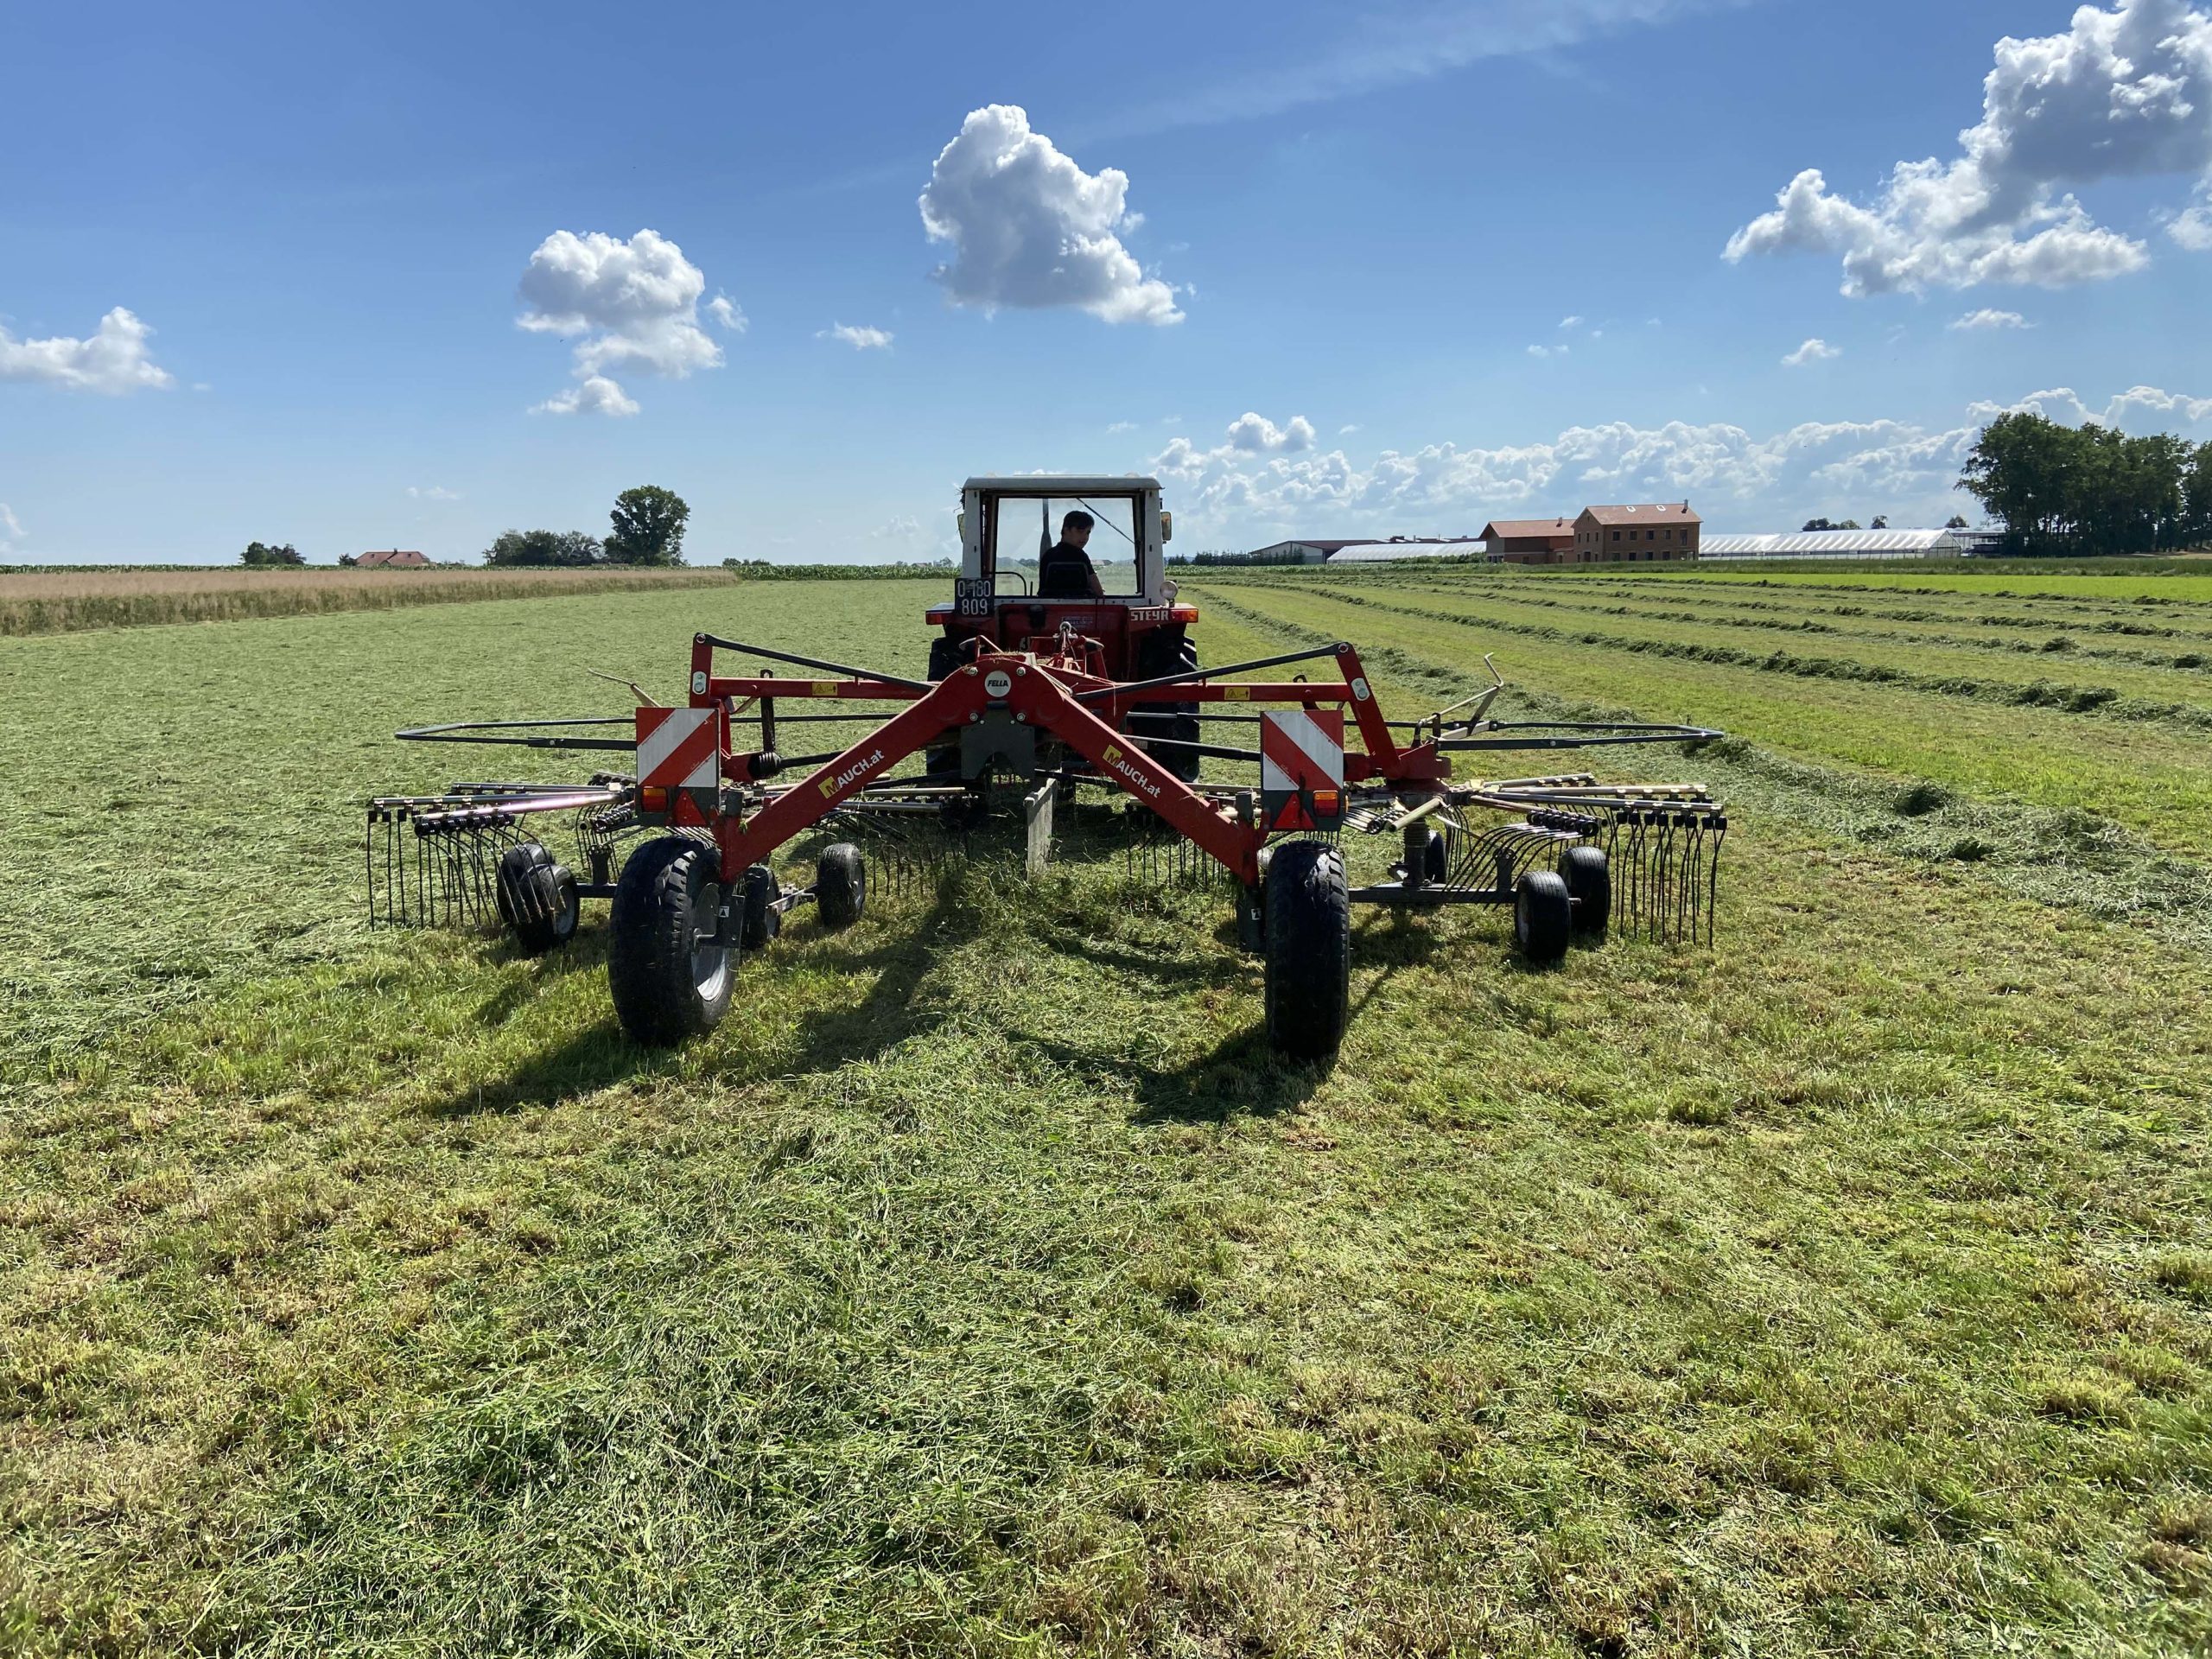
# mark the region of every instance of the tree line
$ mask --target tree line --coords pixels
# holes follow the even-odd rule
[[[2195,444],[2172,433],[2133,436],[2098,423],[2072,429],[2033,412],[2003,414],[1989,423],[1969,453],[1958,488],[1973,494],[2005,532],[2007,552],[2038,556],[2088,556],[2151,553],[2190,548],[2212,539],[2212,442]]]
[[[688,504],[674,493],[660,486],[645,486],[624,491],[617,498],[610,517],[610,533],[603,538],[582,531],[509,530],[501,533],[482,556],[486,566],[512,568],[672,567],[683,564],[682,546],[690,513]],[[256,569],[304,567],[307,559],[290,543],[271,544],[255,540],[240,555],[243,565]],[[356,556],[348,554],[339,560],[341,565],[355,565]]]
[[[511,530],[502,532],[482,556],[487,566],[582,568],[597,566],[671,567],[683,564],[682,544],[690,512],[688,505],[671,491],[653,485],[625,490],[617,498],[610,516],[611,531],[604,539],[580,531]]]

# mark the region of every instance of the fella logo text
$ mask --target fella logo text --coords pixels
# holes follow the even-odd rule
[[[832,798],[880,765],[883,760],[882,751],[879,748],[865,758],[855,762],[841,772],[821,782],[819,789],[825,798]]]

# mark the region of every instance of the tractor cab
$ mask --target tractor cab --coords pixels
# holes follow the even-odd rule
[[[1172,516],[1161,508],[1160,483],[1148,476],[1033,475],[971,478],[963,486],[959,519],[963,560],[951,602],[930,606],[926,618],[943,632],[931,643],[928,677],[942,681],[982,651],[1054,654],[1070,647],[1081,655],[1085,669],[1108,679],[1139,681],[1197,671],[1200,664],[1186,629],[1198,617],[1195,607],[1176,603],[1175,587],[1166,579],[1164,547],[1172,532]],[[1049,596],[1038,592],[1042,556],[1059,539],[1063,521],[1071,511],[1087,513],[1094,522],[1086,551],[1103,591],[1100,595]],[[1198,776],[1199,730],[1195,703],[1132,712],[1124,728],[1182,777]],[[957,748],[940,744],[928,756],[932,776],[976,775],[986,763],[977,755],[963,764]]]
[[[1172,516],[1161,509],[1159,481],[1141,476],[1032,476],[971,478],[963,487],[960,518],[962,563],[952,601],[930,607],[927,619],[944,631],[932,650],[932,677],[937,679],[980,649],[1052,652],[1065,634],[1097,643],[1107,677],[1134,680],[1175,672],[1185,666],[1185,627],[1197,618],[1196,608],[1174,603],[1175,588],[1165,579],[1164,545],[1172,532]],[[1046,597],[1039,593],[1041,556],[1058,540],[1065,515],[1079,510],[1094,519],[1087,551],[1103,594]]]

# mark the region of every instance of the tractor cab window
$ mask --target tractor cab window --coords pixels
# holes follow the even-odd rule
[[[1059,539],[1061,525],[1068,512],[1083,511],[1095,520],[1085,550],[1108,598],[1136,598],[1141,592],[1135,538],[1139,497],[1096,493],[1084,497],[998,498],[993,504],[994,521],[989,530],[999,596],[1012,597],[1037,588],[1039,556]]]

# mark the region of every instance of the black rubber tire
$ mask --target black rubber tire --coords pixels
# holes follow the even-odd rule
[[[1325,842],[1298,840],[1273,847],[1264,880],[1264,982],[1267,1039],[1276,1051],[1293,1058],[1318,1061],[1336,1052],[1348,1024],[1351,914],[1348,883],[1341,854]]]
[[[1610,874],[1608,855],[1602,849],[1586,844],[1569,848],[1561,858],[1560,872],[1573,904],[1573,929],[1577,937],[1594,943],[1604,938],[1610,923]]]
[[[932,783],[956,783],[961,780],[962,763],[958,736],[956,732],[949,743],[925,749],[924,764],[925,779]],[[932,683],[943,681],[961,666],[960,641],[948,634],[941,634],[931,642],[926,677]]]
[[[749,951],[764,948],[779,935],[782,914],[772,906],[782,892],[773,871],[766,864],[757,864],[746,870],[743,885],[741,938],[741,949]]]
[[[510,848],[501,855],[497,872],[495,895],[499,916],[525,954],[542,955],[566,943],[575,933],[582,914],[578,884],[572,872],[556,862],[543,844],[528,841]]]
[[[1449,851],[1446,838],[1441,830],[1431,831],[1425,844],[1422,874],[1424,881],[1429,886],[1440,886],[1446,881],[1449,873]]]
[[[647,1046],[671,1046],[712,1030],[727,1012],[739,953],[730,950],[694,950],[694,935],[712,927],[720,898],[714,849],[685,837],[666,836],[643,842],[631,853],[618,879],[611,908],[607,973],[610,993],[620,1023],[634,1039]]]
[[[1567,954],[1571,930],[1573,908],[1566,882],[1556,872],[1531,870],[1522,874],[1516,884],[1515,940],[1524,959],[1536,967],[1557,964]]]
[[[860,921],[866,902],[866,869],[859,848],[849,842],[837,842],[823,849],[817,858],[816,888],[817,911],[823,927],[838,931]]]

